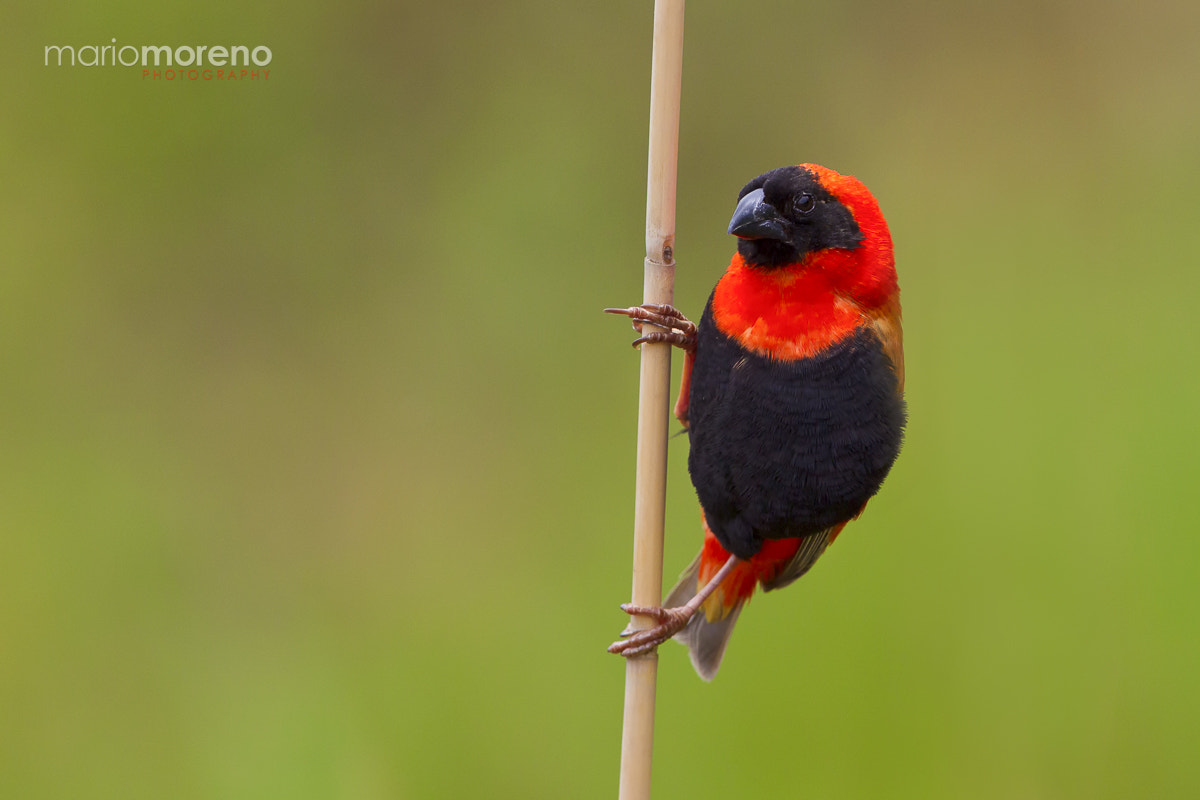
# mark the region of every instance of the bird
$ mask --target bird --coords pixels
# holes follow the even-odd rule
[[[769,170],[742,187],[727,232],[737,238],[737,249],[696,324],[671,305],[654,304],[604,310],[630,318],[640,335],[633,344],[664,342],[682,349],[686,357],[675,414],[689,437],[688,469],[699,501],[704,538],[701,550],[659,607],[622,604],[625,613],[649,617],[657,624],[639,632],[627,627],[608,650],[628,658],[652,651],[672,636],[687,646],[694,670],[707,682],[715,678],[737,619],[758,585],[766,592],[782,588],[802,577],[879,490],[901,451],[907,417],[900,299],[890,230],[874,196],[860,180],[815,164],[805,163]]]

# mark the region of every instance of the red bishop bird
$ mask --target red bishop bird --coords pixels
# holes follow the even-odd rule
[[[715,677],[738,614],[759,584],[766,592],[786,586],[803,576],[881,486],[900,450],[906,418],[900,302],[890,231],[874,197],[859,180],[810,163],[779,168],[756,177],[741,190],[728,232],[738,237],[737,252],[713,292],[697,326],[671,306],[650,305],[607,311],[628,316],[643,335],[633,343],[670,342],[687,352],[676,413],[690,436],[689,471],[701,505],[705,536],[701,551],[660,607],[621,606],[628,614],[651,616],[658,625],[641,632],[626,631],[608,650],[628,657],[649,651],[673,636],[687,645],[695,669],[705,681]]]

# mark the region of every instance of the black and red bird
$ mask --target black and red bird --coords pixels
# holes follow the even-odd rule
[[[906,418],[900,302],[889,228],[873,196],[859,180],[811,163],[779,168],[756,177],[741,190],[728,232],[738,237],[737,251],[695,326],[670,305],[607,310],[631,317],[643,335],[635,342],[671,342],[687,351],[682,385],[675,411],[690,437],[689,471],[701,505],[705,536],[702,549],[660,608],[623,605],[628,613],[654,617],[657,627],[631,634],[608,649],[626,656],[648,652],[673,635],[688,646],[693,665],[705,681],[715,676],[737,617],[758,584],[768,591],[786,586],[803,575],[880,488],[900,450]]]

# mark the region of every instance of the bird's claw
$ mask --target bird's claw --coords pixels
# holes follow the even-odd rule
[[[608,652],[626,657],[637,656],[654,650],[685,627],[694,613],[692,609],[685,607],[668,608],[641,606],[628,603],[619,606],[622,610],[631,615],[649,616],[659,624],[651,628],[634,632],[628,628],[621,633],[622,639],[607,647]]]
[[[696,325],[671,305],[663,304],[643,304],[645,305],[626,308],[605,308],[605,312],[629,317],[632,321],[634,329],[643,334],[631,344],[635,347],[647,343],[668,343],[688,351],[694,351],[696,343]],[[643,332],[643,325],[650,325],[663,329],[649,332]]]

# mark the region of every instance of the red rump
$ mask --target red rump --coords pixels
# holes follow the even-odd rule
[[[790,563],[802,544],[800,539],[765,540],[760,551],[750,559],[739,563],[702,607],[709,621],[722,618],[753,595],[759,583],[768,584],[778,577],[784,566]],[[721,545],[705,524],[705,536],[702,548],[698,573],[698,586],[706,585],[731,556]],[[831,532],[827,543],[833,544],[844,523]]]

